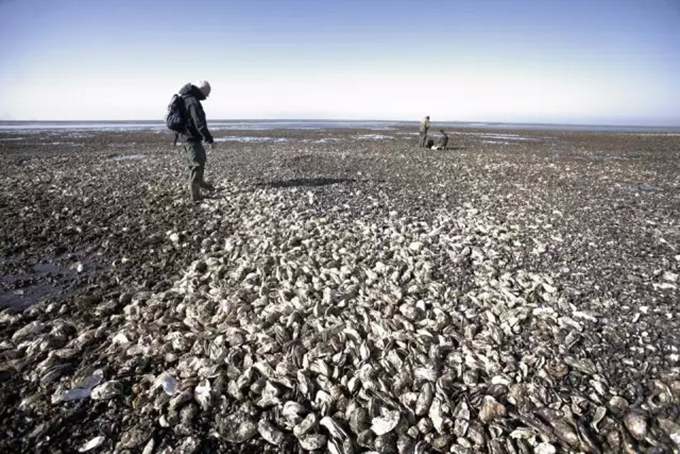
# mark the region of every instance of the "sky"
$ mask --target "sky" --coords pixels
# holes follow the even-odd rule
[[[206,79],[213,85],[210,97],[203,103],[208,119],[319,119],[418,120],[428,114],[435,121],[473,121],[680,126],[680,0],[224,0],[220,1],[100,0],[0,0],[0,120],[162,120],[171,97],[186,83]]]

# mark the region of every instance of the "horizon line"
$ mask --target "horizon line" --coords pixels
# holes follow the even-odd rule
[[[430,123],[486,124],[495,125],[501,125],[505,124],[514,125],[574,126],[609,127],[623,128],[627,127],[638,128],[680,128],[680,123],[672,125],[646,124],[612,124],[602,123],[540,122],[518,121],[496,121],[474,120],[437,120]],[[374,119],[339,119],[319,118],[315,119],[311,118],[245,118],[241,119],[231,118],[215,119],[208,120],[208,125],[212,122],[261,122],[265,121],[280,122],[364,122],[368,123],[373,122],[396,123],[419,123],[420,120],[396,120]],[[95,120],[6,120],[0,119],[0,123],[123,123],[136,122],[155,123],[164,124],[163,120],[154,119],[107,120],[103,119]]]

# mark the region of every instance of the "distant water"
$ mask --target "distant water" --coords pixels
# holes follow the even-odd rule
[[[284,129],[305,129],[309,130],[346,128],[353,129],[387,130],[399,124],[399,122],[371,121],[330,121],[308,120],[254,120],[250,121],[228,120],[208,120],[210,130],[261,130]],[[0,131],[6,131],[19,130],[23,131],[40,130],[101,130],[106,131],[129,130],[166,130],[165,123],[158,121],[126,121],[92,122],[0,122]]]
[[[289,129],[317,130],[326,129],[352,129],[389,130],[399,126],[417,126],[418,122],[396,121],[305,120],[304,120],[214,120],[208,122],[211,130],[256,130]],[[0,131],[88,130],[93,131],[147,130],[160,131],[165,129],[164,123],[159,121],[94,121],[72,122],[18,122],[0,121]],[[497,129],[561,130],[566,131],[603,131],[626,132],[680,132],[680,127],[626,126],[557,124],[469,122],[468,122],[433,122],[432,128],[447,127]]]

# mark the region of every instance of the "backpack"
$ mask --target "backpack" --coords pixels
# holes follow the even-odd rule
[[[168,112],[165,118],[165,121],[167,128],[178,133],[184,132],[186,125],[185,111],[184,102],[182,98],[176,94],[172,98],[170,103],[167,108]]]

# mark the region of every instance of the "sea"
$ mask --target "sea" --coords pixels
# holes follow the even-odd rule
[[[331,129],[352,129],[389,130],[399,127],[417,126],[418,122],[410,121],[368,121],[346,120],[213,120],[208,122],[211,130],[257,130],[290,129],[316,130]],[[0,131],[8,132],[13,131],[75,130],[94,130],[109,131],[132,130],[165,130],[165,124],[161,121],[0,121]],[[465,122],[435,122],[433,126],[439,128],[444,127],[490,129],[560,130],[567,131],[645,132],[650,133],[680,133],[680,126],[672,127],[604,125],[556,124],[540,123]]]

